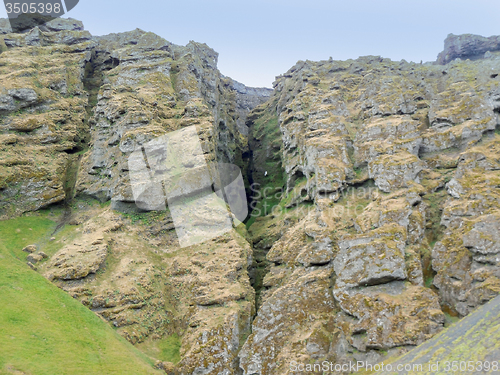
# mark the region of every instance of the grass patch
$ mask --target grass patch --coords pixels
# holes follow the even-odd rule
[[[162,220],[171,215],[168,210],[164,211],[154,211],[135,213],[121,213],[122,216],[130,220],[132,225],[137,223],[145,225],[150,225]]]
[[[152,361],[119,336],[113,329],[81,304],[37,273],[28,268],[24,261],[22,250],[24,246],[37,242],[50,235],[56,224],[44,215],[23,217],[0,222],[0,374],[10,369],[32,374],[150,374],[159,373],[152,369]]]
[[[452,315],[446,312],[444,312],[445,318],[445,327],[448,327],[456,322],[457,322],[461,319],[459,317]]]
[[[40,240],[50,234],[51,230],[55,228],[56,223],[45,216],[30,216],[20,217],[10,220],[0,221],[0,249],[8,253],[18,259],[23,261],[26,259],[27,253],[23,253],[22,249],[26,246]]]
[[[434,277],[430,276],[426,276],[425,278],[424,276],[424,286],[427,288],[431,288],[434,280]]]
[[[42,247],[41,245],[41,250],[47,254],[50,258],[52,256],[64,246],[68,243],[75,239],[78,233],[76,230],[77,228],[76,226],[64,225],[64,227],[60,228],[54,236],[56,239],[53,241],[44,242]],[[66,242],[61,241],[65,238]]]
[[[154,358],[157,358],[162,361],[167,361],[176,364],[181,360],[180,355],[181,341],[178,335],[175,333],[159,340],[155,340],[149,339],[142,343],[137,345],[139,349],[148,355]]]

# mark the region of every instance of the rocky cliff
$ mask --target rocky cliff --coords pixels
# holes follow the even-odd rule
[[[245,121],[249,110],[268,99],[272,90],[247,87],[220,74],[217,68],[217,53],[204,44],[191,42],[185,47],[174,45],[156,35],[139,30],[100,37],[92,37],[79,22],[59,20],[41,29],[37,27],[23,33],[2,35],[0,61],[1,88],[0,213],[3,219],[46,208],[51,212],[61,204],[67,204],[48,247],[41,243],[26,249],[29,264],[109,322],[127,340],[144,348],[146,352],[166,361],[159,367],[170,368],[176,362],[180,373],[233,373],[238,371],[237,354],[242,339],[248,335],[254,311],[254,293],[247,271],[253,260],[250,244],[236,230],[196,247],[180,249],[169,212],[137,213],[129,178],[127,159],[135,148],[167,133],[191,126],[196,126],[204,158],[209,165],[225,162],[234,163],[246,172],[248,143]],[[173,346],[174,356],[157,354],[158,346],[167,345]],[[245,235],[244,226],[240,225],[239,232]]]
[[[445,41],[444,50],[438,55],[437,62],[444,65],[455,59],[468,59],[472,60],[492,57],[492,52],[496,52],[500,50],[500,36],[483,37],[478,35],[468,34],[459,35],[449,34]]]
[[[438,63],[417,64],[371,56],[345,61],[301,61],[275,80],[274,90],[250,88],[220,74],[217,68],[217,53],[204,44],[193,42],[181,47],[141,30],[98,37],[91,36],[77,20],[61,20],[14,35],[0,25],[0,216],[5,220],[24,214],[51,218],[59,224],[32,246],[14,254],[104,319],[135,346],[157,361],[157,368],[173,374],[291,374],[290,360],[300,363],[366,361],[374,363],[402,353],[430,339],[454,319],[465,316],[500,293],[500,159],[500,54],[493,48],[496,38],[448,37]],[[189,247],[180,247],[170,210],[139,210],[131,187],[128,158],[137,149],[158,137],[195,125],[205,162],[216,170],[218,162],[236,164],[243,172],[251,214],[243,224],[231,218],[234,228],[223,235]],[[187,190],[186,203],[196,205],[196,190]],[[207,216],[214,207],[205,206]]]
[[[290,358],[302,363],[362,361],[376,362],[397,354],[432,337],[454,316],[464,316],[500,292],[498,253],[499,196],[500,58],[490,53],[486,59],[456,60],[444,66],[391,61],[377,56],[370,56],[348,61],[301,61],[276,80],[271,100],[249,116],[253,136],[254,178],[263,188],[255,207],[260,216],[249,228],[257,254],[261,254],[261,277],[260,306],[249,337],[239,354],[244,374],[290,374]],[[273,175],[264,175],[274,165]],[[473,53],[466,49],[462,57]]]

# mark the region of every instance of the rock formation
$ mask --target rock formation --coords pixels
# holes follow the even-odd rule
[[[205,44],[193,42],[179,47],[154,34],[138,30],[98,37],[91,36],[77,20],[59,20],[18,33],[9,33],[6,22],[0,22],[0,217],[5,220],[30,212],[66,205],[57,230],[24,251],[29,265],[110,323],[124,338],[159,361],[156,367],[171,374],[290,374],[290,359],[300,363],[367,361],[375,363],[400,354],[436,335],[452,317],[464,317],[500,293],[500,63],[497,37],[449,36],[437,63],[417,64],[371,56],[345,61],[301,61],[275,80],[274,89],[250,88],[222,75],[217,68],[218,54]],[[215,168],[218,162],[235,164],[243,171],[251,214],[244,225],[231,217],[234,228],[223,235],[189,247],[180,247],[170,210],[148,211],[137,207],[130,182],[128,158],[134,150],[156,138],[195,125],[206,164]],[[165,358],[158,348],[168,341],[178,352]],[[196,190],[189,191],[185,200],[192,201]]]
[[[444,49],[438,56],[437,62],[440,64],[446,64],[457,58],[465,60],[466,59],[478,59],[492,57],[491,52],[498,51],[500,50],[500,36],[492,36],[488,38],[477,35],[467,34],[459,35],[449,34],[445,41]]]
[[[239,355],[244,374],[289,374],[290,357],[301,363],[368,361],[374,363],[427,340],[442,329],[446,313],[462,317],[500,292],[497,231],[499,207],[499,80],[500,60],[493,58],[452,62],[445,66],[397,62],[373,56],[347,61],[301,61],[275,81],[274,94],[264,108],[257,108],[249,117],[255,135],[253,155],[260,162],[252,171],[267,192],[256,208],[272,201],[276,188],[283,190],[283,196],[272,213],[257,220],[249,229],[257,248],[266,247],[267,269],[263,276],[260,306],[250,335]],[[262,175],[262,165],[274,164],[281,160],[284,178],[281,182]],[[261,138],[261,121],[272,128]],[[275,138],[276,131],[282,137],[279,143]]]

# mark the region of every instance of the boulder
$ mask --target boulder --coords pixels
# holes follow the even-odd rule
[[[21,250],[28,253],[33,253],[37,251],[37,246],[35,245],[29,245],[25,247]]]
[[[33,264],[35,264],[43,260],[43,256],[39,254],[33,253],[31,254],[29,254],[26,259],[27,261]]]

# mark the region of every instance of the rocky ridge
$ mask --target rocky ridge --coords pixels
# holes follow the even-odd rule
[[[127,160],[134,148],[166,133],[190,126],[196,126],[206,162],[210,165],[219,162],[236,163],[245,172],[243,154],[247,148],[245,119],[249,109],[267,100],[272,90],[247,87],[220,74],[217,68],[217,53],[204,44],[191,42],[185,47],[174,45],[156,35],[139,30],[100,37],[92,37],[79,22],[59,20],[42,28],[36,27],[20,34],[2,34],[0,44],[1,87],[0,212],[4,219],[60,203],[71,204],[52,240],[35,248],[43,247],[49,259],[45,260],[40,249],[29,256],[31,266],[106,320],[126,339],[161,360],[157,367],[170,371],[175,362],[178,373],[238,373],[237,353],[242,339],[249,334],[255,299],[247,271],[252,261],[251,246],[236,230],[199,246],[180,249],[169,212],[137,213],[130,185]],[[165,342],[177,348],[177,355],[159,356],[155,348]],[[95,200],[112,204],[94,204]]]
[[[49,244],[31,247],[30,265],[114,326],[123,337],[158,360],[157,368],[175,374],[289,374],[291,357],[301,363],[367,360],[373,363],[404,352],[436,335],[452,316],[463,317],[500,293],[499,230],[500,60],[488,41],[466,43],[459,55],[482,57],[472,60],[457,60],[447,43],[447,65],[396,62],[373,55],[349,61],[301,61],[275,81],[274,90],[249,88],[221,75],[217,69],[217,53],[204,44],[191,42],[183,48],[142,30],[93,38],[76,20],[61,21],[15,35],[4,32],[0,22],[0,213],[4,219],[65,201],[71,206]],[[221,161],[237,164],[244,173],[253,217],[228,233],[198,245],[180,249],[175,233],[170,211],[140,212],[135,206],[129,180],[127,158],[135,148],[159,136],[193,125],[197,128],[206,162],[212,166]],[[175,342],[179,356],[161,357],[159,348],[166,342]]]
[[[250,335],[239,355],[244,374],[289,374],[291,357],[300,363],[363,361],[375,363],[420,344],[441,330],[449,316],[464,316],[500,293],[497,230],[500,198],[498,186],[499,170],[500,87],[498,55],[492,53],[472,61],[456,59],[446,65],[395,62],[374,55],[347,61],[301,61],[276,80],[273,95],[268,103],[255,109],[249,117],[259,151],[254,148],[254,157],[263,159],[254,169],[255,179],[265,188],[255,207],[260,211],[267,203],[277,208],[254,222],[249,231],[257,249],[262,249],[261,261],[264,265],[260,306]],[[271,176],[264,176],[264,168],[278,162],[283,166]],[[461,56],[469,56],[477,50],[465,46]],[[268,127],[267,135],[260,132],[263,127]]]
[[[438,55],[437,62],[444,65],[455,59],[472,59],[470,60],[493,57],[492,52],[498,52],[500,49],[500,36],[483,37],[478,35],[468,34],[459,35],[449,34],[445,41],[444,50]]]

